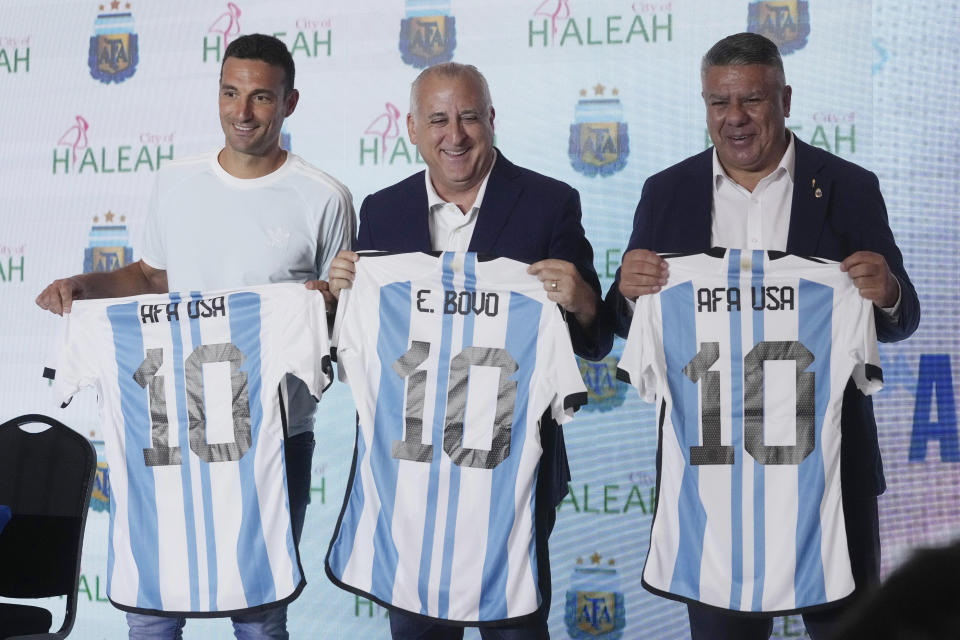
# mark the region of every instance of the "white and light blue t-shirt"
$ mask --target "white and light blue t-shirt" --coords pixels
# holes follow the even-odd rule
[[[446,621],[480,623],[518,618],[536,612],[542,601],[538,579],[538,564],[549,560],[537,554],[535,519],[536,482],[541,453],[539,420],[546,410],[559,423],[566,423],[587,397],[559,306],[549,300],[538,279],[526,273],[526,264],[503,258],[485,260],[474,253],[361,254],[352,288],[341,293],[333,340],[341,375],[350,385],[359,416],[355,459],[342,513],[327,556],[327,574],[337,585],[388,606]]]
[[[639,297],[618,372],[647,402],[656,402],[660,437],[657,503],[643,579],[644,586],[659,595],[744,612],[786,613],[845,598],[854,588],[847,546],[840,485],[841,404],[845,386],[851,377],[862,392],[870,395],[882,386],[871,301],[862,299],[849,276],[835,262],[774,252],[722,250],[697,255],[667,256],[670,278],[660,293]]]
[[[82,388],[93,387],[98,394],[111,486],[107,595],[118,608],[141,613],[174,613],[187,616],[216,616],[287,603],[297,596],[305,584],[293,536],[286,484],[283,431],[278,394],[279,381],[288,373],[297,376],[317,399],[332,379],[324,304],[321,294],[290,283],[233,290],[76,301],[66,319],[65,340],[56,370],[55,393],[65,403]]]

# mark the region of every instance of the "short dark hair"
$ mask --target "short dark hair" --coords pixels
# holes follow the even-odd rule
[[[745,32],[728,36],[715,43],[703,57],[701,65],[701,74],[705,74],[710,67],[720,66],[761,65],[776,68],[783,77],[783,65],[781,56],[776,44],[764,36],[755,33]]]
[[[271,65],[283,68],[285,75],[285,89],[288,94],[294,89],[295,68],[292,56],[284,43],[275,37],[263,34],[256,33],[242,36],[234,39],[227,47],[223,58],[223,64],[229,58],[248,59],[259,60]],[[221,64],[221,79],[223,65]]]

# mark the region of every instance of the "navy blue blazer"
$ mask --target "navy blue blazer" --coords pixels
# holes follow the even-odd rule
[[[473,251],[530,263],[549,258],[563,259],[574,264],[583,278],[595,291],[599,299],[602,294],[593,261],[593,252],[582,227],[579,193],[567,184],[514,165],[499,151],[490,176],[469,247]],[[428,205],[424,172],[421,171],[398,183],[368,196],[362,203],[355,250],[371,249],[401,252],[429,251],[431,247],[428,220]],[[612,345],[612,336],[598,321],[588,330],[584,330],[570,313],[567,319],[575,352],[582,357],[598,360],[608,353]]]
[[[852,163],[795,139],[796,160],[787,252],[795,255],[820,257],[840,261],[856,251],[865,250],[882,254],[901,287],[900,311],[896,322],[875,307],[875,315],[878,339],[885,342],[899,341],[910,336],[919,325],[920,309],[917,294],[904,268],[901,254],[894,240],[876,175]],[[634,219],[634,228],[626,251],[642,248],[660,252],[700,252],[711,248],[712,202],[712,147],[650,177],[645,183]],[[852,491],[854,495],[880,495],[885,487],[872,403],[851,381],[845,390],[842,412],[841,476],[844,492]],[[620,270],[606,296],[605,307],[618,335],[626,337],[632,315],[619,289]]]

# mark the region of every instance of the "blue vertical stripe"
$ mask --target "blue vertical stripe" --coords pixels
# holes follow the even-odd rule
[[[147,391],[139,386],[133,377],[145,357],[137,303],[131,302],[109,306],[106,312],[111,325],[118,372],[118,383],[124,426],[125,459],[127,470],[127,512],[131,550],[138,574],[137,607],[160,610],[163,606],[159,584],[159,550],[157,506],[155,500],[155,480],[153,468],[144,464],[143,449],[152,447]],[[111,522],[114,516],[114,509],[111,505]],[[111,560],[114,553],[111,540]]]
[[[744,465],[751,464],[753,469],[754,491],[753,499],[754,509],[753,517],[754,529],[754,574],[753,593],[751,611],[762,611],[762,599],[764,587],[765,565],[765,498],[764,467],[750,456],[743,455]],[[764,301],[762,291],[764,275],[764,251],[754,250],[752,254],[752,274],[751,285],[753,290],[759,297],[759,309],[754,308],[752,313],[753,329],[753,347],[764,340]],[[746,298],[752,303],[752,295]]]
[[[180,322],[178,318],[169,322],[171,331],[172,351],[171,365],[174,372],[178,439],[181,450],[181,462],[180,469],[185,521],[185,539],[187,552],[191,609],[196,611],[199,607],[199,571],[197,553],[197,541],[192,489],[192,481],[190,464],[189,429],[184,370],[184,357]],[[178,293],[170,293],[169,298],[171,304],[179,304],[181,299]]]
[[[826,601],[824,573],[822,561],[822,539],[820,510],[825,484],[822,439],[823,419],[828,405],[831,387],[830,370],[832,337],[833,288],[822,284],[800,279],[798,296],[799,316],[799,340],[815,357],[809,369],[815,373],[815,448],[799,466],[798,473],[799,494],[798,499],[795,588],[796,607],[818,604]]]
[[[392,603],[398,556],[392,532],[392,525],[396,496],[399,461],[392,457],[392,442],[403,439],[404,416],[402,412],[405,380],[397,375],[391,365],[407,351],[410,345],[411,285],[409,281],[390,284],[380,289],[379,306],[379,332],[377,344],[377,354],[381,369],[371,442],[369,446],[370,463],[374,485],[373,491],[380,498],[380,508],[374,533],[371,593],[382,600]]]
[[[743,388],[742,371],[743,367],[742,328],[740,313],[732,310],[729,314],[730,328],[731,409],[731,442],[735,458],[731,473],[731,578],[730,609],[740,610],[743,579],[743,490],[742,486],[743,480]],[[740,268],[741,250],[731,249],[728,253],[728,288],[740,287]],[[741,308],[745,302],[741,290]]]
[[[449,609],[449,592],[453,561],[453,555],[456,538],[456,524],[458,509],[461,468],[455,464],[451,464],[449,479],[449,486],[447,512],[446,518],[438,601],[438,617],[447,618]],[[464,290],[468,292],[476,292],[476,253],[470,252],[464,255]],[[464,317],[463,326],[462,349],[472,345],[474,328],[475,316],[471,312]],[[466,399],[469,399],[469,375]]]
[[[261,403],[262,383],[262,373],[260,356],[261,314],[260,296],[252,292],[241,292],[228,295],[227,306],[230,323],[231,341],[245,356],[241,370],[246,374],[249,403],[251,434],[251,446],[239,462],[242,510],[241,528],[237,544],[240,577],[247,603],[252,606],[275,601],[277,591],[270,564],[262,525],[255,471],[255,463],[263,421],[263,408]],[[292,539],[292,530],[288,527],[288,537]]]
[[[443,433],[445,422],[445,413],[452,335],[453,315],[444,314],[438,359],[437,384],[432,432],[433,456],[431,463],[427,494],[427,506],[425,518],[418,586],[422,614],[428,614],[428,600],[430,571],[432,560],[432,551],[437,509],[437,497],[439,486],[440,457],[443,452]],[[442,282],[444,290],[452,290],[454,273],[451,267],[456,254],[450,251],[442,255]]]
[[[362,477],[359,468],[366,455],[366,443],[363,437],[363,433],[358,427],[356,437],[355,468],[352,480],[350,494],[347,500],[347,506],[342,517],[337,536],[330,551],[329,558],[330,568],[336,576],[342,577],[354,548],[357,529],[363,510],[365,497]]]
[[[692,282],[684,282],[661,293],[661,307],[663,340],[668,385],[673,402],[671,420],[685,463],[680,488],[678,511],[680,539],[670,589],[671,593],[699,600],[700,590],[700,571],[706,522],[706,515],[698,491],[699,480],[698,467],[690,464],[690,447],[701,443],[698,404],[698,384],[691,381],[683,372],[683,368],[698,352],[694,304],[695,298]]]
[[[203,503],[205,540],[207,563],[209,607],[211,611],[217,611],[217,553],[216,548],[215,525],[209,466],[210,463],[198,458],[200,474],[202,499]],[[188,315],[192,346],[194,350],[202,343],[198,317],[189,317],[189,306],[185,311]],[[199,291],[191,291],[190,296],[191,301],[195,302],[201,299],[202,295]],[[211,415],[204,407],[204,416]],[[188,466],[186,457],[184,466]]]
[[[494,620],[508,617],[506,585],[509,565],[509,536],[517,516],[512,507],[515,503],[519,464],[527,435],[527,417],[530,381],[536,366],[537,343],[542,305],[533,299],[514,292],[510,294],[509,314],[504,347],[517,363],[519,369],[511,378],[517,381],[517,394],[512,416],[511,442],[510,455],[493,470],[487,541],[484,559],[479,614],[480,620]],[[533,581],[539,591],[535,539],[532,535],[529,550]],[[534,523],[536,485],[531,494],[530,515]]]

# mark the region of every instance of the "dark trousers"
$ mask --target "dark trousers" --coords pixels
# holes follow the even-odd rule
[[[854,596],[845,600],[841,604],[802,614],[807,631],[812,640],[829,640],[843,619],[855,605],[859,597],[879,585],[880,559],[879,528],[877,499],[874,495],[855,498],[844,496],[843,505],[848,546],[855,585]],[[770,638],[773,626],[773,617],[756,617],[740,615],[720,609],[699,604],[688,603],[688,613],[692,640],[766,640]]]
[[[394,640],[462,640],[464,633],[463,627],[433,622],[398,610],[392,610],[390,614],[391,635]],[[534,620],[519,624],[500,627],[481,627],[479,630],[482,640],[549,640],[549,635],[546,617],[546,609],[544,609],[544,615]]]

